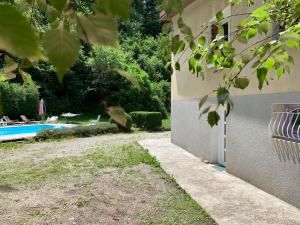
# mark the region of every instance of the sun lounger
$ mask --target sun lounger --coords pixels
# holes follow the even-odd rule
[[[12,120],[7,116],[3,116],[3,120],[5,121],[7,125],[15,125],[24,124],[24,122],[21,122],[16,120]]]
[[[56,123],[58,119],[58,116],[53,116],[49,118],[47,118],[46,123]]]
[[[97,119],[96,120],[92,120],[91,119],[90,124],[95,125],[99,123],[100,121],[101,115],[98,115]]]
[[[0,126],[7,126],[7,122],[3,119],[0,119]]]
[[[35,123],[41,123],[38,121],[28,119],[25,115],[21,115],[20,117],[24,123],[28,124]]]

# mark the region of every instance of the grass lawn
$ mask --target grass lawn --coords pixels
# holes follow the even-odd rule
[[[205,211],[170,178],[159,166],[158,162],[135,142],[140,138],[145,138],[138,135],[163,136],[157,132],[152,134],[121,134],[103,137],[95,137],[80,139],[65,140],[61,142],[5,145],[5,149],[0,148],[0,224],[82,224],[159,224],[163,225],[184,224],[190,225],[197,224],[216,224]]]
[[[66,121],[70,121],[78,123],[84,125],[84,124],[88,124],[91,120],[96,120],[98,115],[96,114],[82,114],[80,115],[75,117],[64,119],[66,118],[61,118],[60,116],[58,121],[62,123],[65,123]],[[108,122],[109,118],[107,117],[105,117],[101,116],[100,122]]]
[[[169,112],[168,114],[168,118],[162,120],[162,127],[168,130],[172,129],[171,128],[171,116]]]

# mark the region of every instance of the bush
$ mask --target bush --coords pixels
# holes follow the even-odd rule
[[[111,124],[107,123],[107,124],[98,125],[82,126],[78,126],[73,128],[57,129],[47,129],[40,132],[36,135],[35,140],[36,140],[57,139],[71,137],[87,137],[100,135],[110,133],[116,133],[118,132],[118,128],[115,124]]]
[[[131,116],[129,114],[125,113],[126,122],[125,127],[119,124],[114,120],[111,117],[109,120],[110,123],[118,124],[117,125],[120,130],[128,131],[131,131],[132,123],[133,123],[132,120]]]
[[[146,112],[138,111],[136,112],[132,112],[128,114],[132,117],[132,118],[134,125],[135,123],[137,127],[148,130],[153,130],[161,127],[162,125],[162,114],[159,112]]]
[[[39,99],[39,95],[37,87],[34,85],[21,85],[16,83],[12,83],[0,81],[0,91],[1,101],[3,108],[3,114],[4,114],[14,119],[18,119],[20,115],[25,115],[30,118],[37,118],[38,113]]]

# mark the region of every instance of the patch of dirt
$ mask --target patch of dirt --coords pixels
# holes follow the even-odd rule
[[[174,187],[167,182],[156,172],[148,165],[140,164],[140,165],[124,169],[110,168],[101,170],[99,176],[94,176],[87,174],[81,174],[77,176],[73,176],[61,177],[54,180],[51,180],[35,189],[30,188],[24,189],[19,187],[11,192],[11,188],[4,188],[5,194],[1,188],[0,192],[4,195],[0,195],[0,224],[11,225],[15,224],[38,225],[55,224],[78,225],[94,225],[98,224],[117,225],[123,224],[136,225],[146,224],[141,220],[141,215],[153,210],[154,203],[168,194],[173,191]]]
[[[51,159],[58,157],[75,156],[81,155],[90,152],[94,151],[94,149],[101,145],[110,144],[118,145],[125,144],[144,139],[157,138],[166,138],[170,137],[170,132],[156,132],[152,133],[146,132],[140,132],[138,133],[125,133],[110,135],[106,135],[84,138],[77,138],[54,142],[46,142],[30,144],[22,145],[22,147],[18,149],[15,149],[12,151],[0,151],[0,160],[1,162],[27,160],[33,162],[38,162]],[[1,143],[0,145],[0,150],[1,150]]]

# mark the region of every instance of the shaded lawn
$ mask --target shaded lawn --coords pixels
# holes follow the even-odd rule
[[[96,120],[98,116],[97,114],[92,114],[86,113],[75,117],[69,118],[65,118],[59,117],[59,119],[58,121],[62,123],[69,122],[75,122],[83,125],[86,124],[90,123],[91,120]],[[100,122],[101,122],[105,123],[109,121],[109,118],[101,115]]]
[[[84,125],[84,124],[88,124],[91,120],[96,120],[98,115],[96,114],[82,114],[80,115],[72,118],[66,119],[60,117],[59,120],[59,122],[64,123],[67,121],[70,122],[75,122]],[[168,118],[162,120],[162,128],[167,129],[165,130],[170,130],[171,128],[171,122],[170,113],[168,113]],[[109,121],[109,119],[110,118],[101,116],[100,122],[103,123],[105,123]]]
[[[77,211],[83,213],[86,217],[78,215],[78,221],[87,222],[88,218],[98,210],[102,212],[116,204],[121,207],[116,213],[114,209],[106,214],[102,213],[100,217],[106,221],[110,221],[112,214],[116,217],[120,217],[120,210],[124,219],[129,219],[127,224],[159,224],[163,225],[184,224],[190,225],[195,224],[216,224],[202,208],[188,195],[160,168],[158,162],[136,143],[112,145],[99,146],[88,153],[76,156],[58,157],[53,159],[36,162],[23,160],[0,163],[0,203],[0,211],[6,212],[0,216],[0,221],[10,221],[4,217],[12,218],[13,212],[17,211],[21,221],[25,217],[30,224],[44,224],[43,222],[54,218],[65,225],[64,220],[68,216],[61,208],[69,207],[68,211],[76,214]],[[21,208],[10,199],[14,199],[19,195],[27,199],[25,205],[32,204],[31,197],[38,195],[46,188],[50,189],[45,192],[49,194],[56,193],[55,189],[57,185],[61,186],[58,193],[69,193],[66,187],[72,186],[71,190],[77,194],[72,195],[52,197],[50,202],[57,198],[56,207],[50,206],[42,209],[34,207],[34,211],[28,216],[28,212]],[[108,196],[105,205],[97,199],[102,198],[105,185],[112,193],[123,193],[121,200],[114,196]],[[4,187],[20,191],[2,196],[1,191]],[[139,207],[133,210],[132,205],[136,200]],[[111,173],[105,178],[106,170]],[[120,224],[116,221],[106,224]],[[129,195],[128,201],[123,200]],[[144,199],[137,199],[142,195]],[[10,149],[8,144],[5,149]],[[15,149],[15,144],[10,146]],[[113,179],[108,181],[104,179]],[[9,204],[11,208],[7,209]]]
[[[162,120],[162,127],[167,130],[170,130],[171,128],[171,117],[170,113],[168,113],[168,117],[167,118]]]

